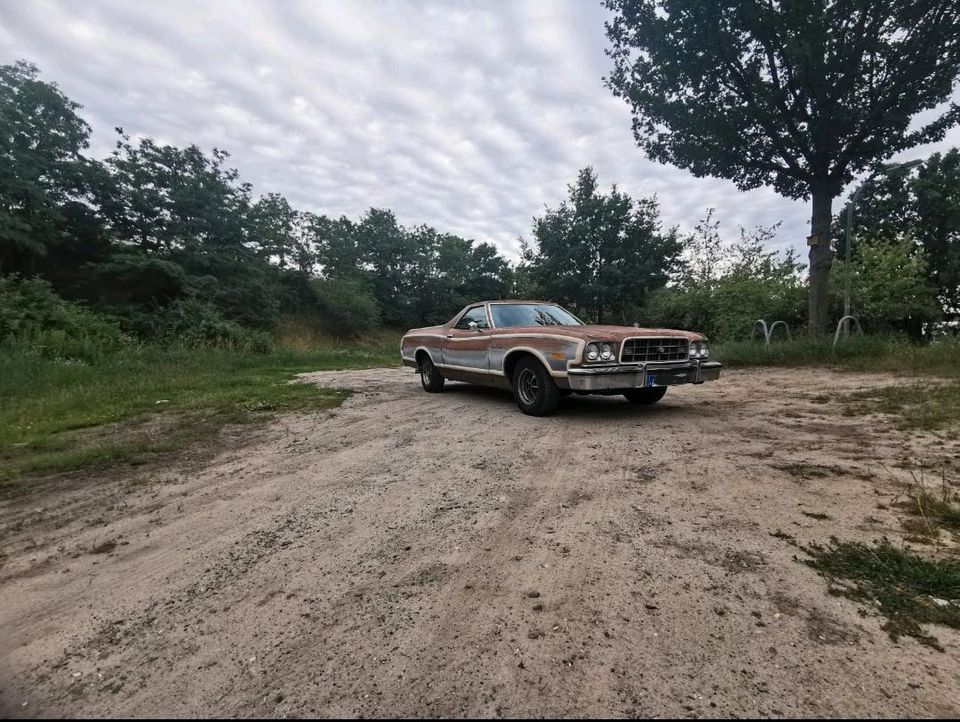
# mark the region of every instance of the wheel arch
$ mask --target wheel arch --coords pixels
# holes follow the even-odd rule
[[[556,373],[551,367],[542,353],[534,349],[527,347],[515,347],[506,353],[503,360],[503,371],[506,378],[512,382],[513,374],[519,362],[526,357],[531,357],[538,361],[546,370],[552,376],[562,375]]]
[[[429,358],[432,363],[436,366],[436,362],[433,358],[429,350],[425,346],[420,346],[415,350],[414,354],[414,358],[417,363],[418,367],[422,364],[424,358]]]

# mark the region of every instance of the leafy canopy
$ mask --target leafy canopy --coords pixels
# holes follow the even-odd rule
[[[912,117],[948,101],[960,69],[960,5],[954,0],[747,0],[720,3],[715,0],[605,0],[614,17],[606,26],[614,69],[607,82],[614,94],[624,98],[634,111],[634,134],[639,145],[654,159],[689,169],[696,175],[729,178],[744,190],[769,184],[786,197],[805,198],[820,185],[833,196],[862,169],[901,150],[942,138],[946,130],[960,120],[960,107],[954,104],[932,115],[916,130],[910,127]]]

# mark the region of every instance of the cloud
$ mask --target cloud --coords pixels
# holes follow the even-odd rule
[[[35,0],[29,3],[5,3],[0,43],[5,63],[22,57],[35,63],[73,99],[81,103],[94,130],[93,152],[105,156],[114,144],[113,127],[178,145],[192,143],[229,150],[234,164],[259,193],[280,192],[299,208],[335,215],[359,216],[369,207],[390,207],[405,225],[424,223],[517,253],[517,236],[529,234],[532,216],[561,201],[579,169],[592,164],[604,185],[615,183],[633,196],[658,195],[665,223],[689,230],[710,206],[731,237],[739,226],[782,224],[774,244],[804,250],[809,211],[805,203],[785,200],[767,188],[741,194],[729,181],[695,178],[684,170],[649,162],[633,144],[628,108],[601,85],[610,63],[603,53],[605,9],[584,0],[464,3],[449,0],[285,3],[260,1],[132,3],[116,0],[84,2]],[[957,129],[940,147],[960,144]]]

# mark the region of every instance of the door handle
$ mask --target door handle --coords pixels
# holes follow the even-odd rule
[[[453,334],[448,334],[444,337],[449,339],[454,337]]]

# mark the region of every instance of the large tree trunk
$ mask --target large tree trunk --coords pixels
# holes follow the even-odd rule
[[[830,322],[829,293],[829,277],[833,256],[830,238],[833,193],[827,188],[822,186],[814,186],[812,196],[811,236],[817,236],[818,242],[810,247],[809,254],[809,322],[811,330],[815,332],[825,332],[829,330]]]

